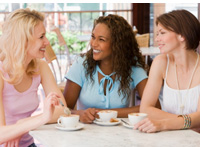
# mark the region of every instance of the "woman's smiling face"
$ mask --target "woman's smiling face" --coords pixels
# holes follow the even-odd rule
[[[159,23],[157,27],[158,29],[156,38],[156,42],[157,42],[161,53],[168,53],[172,51],[180,46],[179,35],[174,32],[171,31],[166,29],[167,28],[165,28],[160,24]]]
[[[111,60],[112,58],[111,40],[111,37],[110,30],[106,24],[100,23],[96,25],[92,33],[92,37],[90,43],[91,47],[93,50],[93,56],[94,60],[103,60],[101,61],[106,60]]]
[[[27,58],[31,60],[37,58],[43,58],[45,53],[46,47],[49,43],[49,42],[45,35],[46,33],[46,32],[43,22],[41,22],[36,26],[35,26],[33,35],[33,39],[28,41],[27,48],[28,48],[27,57]]]

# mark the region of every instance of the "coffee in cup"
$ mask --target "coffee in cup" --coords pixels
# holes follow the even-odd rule
[[[129,113],[128,115],[129,123],[132,125],[134,125],[142,120],[147,117],[147,114],[145,113]]]
[[[79,115],[77,115],[71,114],[73,115],[68,115],[60,116],[60,117],[57,121],[59,126],[70,128],[76,127],[78,125],[79,121]]]
[[[101,121],[106,122],[110,122],[111,119],[113,119],[117,118],[117,114],[118,112],[114,110],[101,110],[103,111],[99,111],[98,114]]]

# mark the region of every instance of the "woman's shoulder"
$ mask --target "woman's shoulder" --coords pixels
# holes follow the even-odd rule
[[[45,75],[47,71],[50,70],[51,70],[48,64],[45,60],[42,59],[38,59],[37,61],[37,65],[36,69],[37,73],[39,73],[42,77],[42,73],[45,73]]]
[[[169,55],[165,54],[161,54],[161,55],[156,56],[154,59],[150,68],[150,73],[157,76],[160,75],[163,79],[165,76],[166,69],[167,67],[169,57],[170,59]]]
[[[153,61],[158,62],[162,61],[163,62],[167,61],[167,58],[169,57],[166,57],[170,55],[164,54],[159,54],[161,55],[157,55],[154,59]]]
[[[161,54],[159,55],[158,55],[153,59],[152,66],[156,66],[162,68],[162,67],[166,67],[167,65],[168,60],[169,56],[170,55],[165,54]]]
[[[71,65],[69,70],[68,73],[68,74],[72,73],[70,74],[76,74],[83,73],[84,72],[84,68],[83,63],[85,61],[85,57],[77,56],[74,60],[73,64]]]
[[[76,68],[83,69],[83,67],[84,69],[83,64],[85,60],[85,57],[80,56],[76,56],[78,57],[75,57],[74,61],[71,67],[72,68]]]
[[[85,61],[85,56],[81,56],[79,55],[75,57],[75,61],[73,62],[82,63]]]
[[[139,66],[133,66],[131,67],[132,71],[131,76],[135,78],[136,77],[142,77],[147,78],[147,73],[145,69],[143,67]]]
[[[39,69],[40,70],[47,66],[48,66],[48,64],[45,60],[41,59],[38,59],[37,62],[37,66],[38,64],[37,69]]]

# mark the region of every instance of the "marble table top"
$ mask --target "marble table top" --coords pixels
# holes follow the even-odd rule
[[[59,130],[54,127],[58,124],[44,125],[28,133],[31,135],[46,147],[104,147],[200,147],[200,134],[195,132],[191,130],[187,130],[167,131],[155,133],[148,133],[150,134],[140,132],[140,131],[127,128],[121,123],[119,125],[113,126],[102,126],[95,124],[84,124],[84,128],[80,130],[74,131],[65,131]]]

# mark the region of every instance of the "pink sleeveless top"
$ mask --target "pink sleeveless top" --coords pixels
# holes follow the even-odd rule
[[[4,80],[3,97],[3,103],[5,114],[6,121],[6,125],[9,125],[14,124],[19,120],[25,118],[30,117],[33,112],[37,109],[39,105],[39,101],[37,91],[38,91],[38,87],[41,81],[41,79],[40,75],[39,75],[32,77],[32,83],[30,87],[27,91],[23,92],[22,93],[17,91],[14,87],[14,86],[5,81]],[[30,145],[34,142],[32,137],[27,133],[26,132],[21,138],[19,145],[19,147],[26,147]],[[2,63],[0,61],[0,69],[2,73],[7,79],[8,75],[8,74],[3,71],[2,67]]]

